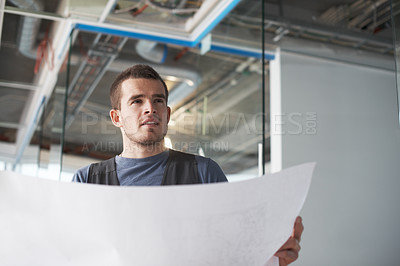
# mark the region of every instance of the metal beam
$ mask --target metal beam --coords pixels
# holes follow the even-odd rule
[[[17,123],[4,122],[0,122],[0,127],[3,128],[9,128],[18,129],[22,127],[23,126]]]
[[[4,16],[5,0],[0,0],[0,46],[1,48],[1,43],[2,31]]]
[[[54,21],[65,21],[67,18],[64,17],[54,13],[47,12],[41,11],[28,10],[7,6],[4,9],[4,13],[19,15],[24,16],[37,18],[49,20]]]
[[[118,0],[108,0],[108,1],[100,17],[99,18],[98,22],[104,22],[106,18],[114,7],[117,1]]]
[[[33,90],[33,91],[38,89],[38,86],[33,85],[24,83],[11,82],[5,81],[0,80],[0,86],[9,88],[13,88],[27,90]]]
[[[359,31],[346,29],[347,28],[340,28],[332,26],[313,23],[291,19],[282,18],[282,17],[267,16],[264,22],[277,27],[282,27],[293,31],[313,33],[323,35],[327,37],[334,37],[335,39],[340,38],[354,42],[355,44],[360,42],[365,41],[370,44],[386,47],[393,47],[393,43],[391,39],[381,37]],[[247,21],[251,23],[259,25],[261,23],[261,19],[257,18],[251,18],[243,16],[237,15],[232,14],[231,17],[239,19],[242,21]]]

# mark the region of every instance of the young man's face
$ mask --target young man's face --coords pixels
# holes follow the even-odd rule
[[[162,142],[167,132],[167,126],[170,116],[170,109],[166,103],[166,97],[164,88],[161,82],[157,80],[138,78],[140,79],[129,79],[124,81],[121,85],[121,107],[119,111],[117,111],[117,117],[112,118],[114,124],[121,128],[123,132],[130,141],[142,145],[147,146]]]

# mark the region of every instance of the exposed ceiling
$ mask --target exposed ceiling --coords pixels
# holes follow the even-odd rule
[[[257,165],[257,146],[261,139],[261,117],[254,114],[261,113],[261,74],[262,68],[260,60],[261,22],[261,0],[227,1],[197,0],[189,1],[148,0],[144,1],[77,1],[32,0],[29,7],[22,6],[30,1],[0,1],[0,19],[2,23],[0,57],[0,124],[1,158],[14,164],[18,163],[29,143],[35,144],[40,143],[43,150],[59,145],[62,134],[64,97],[65,87],[69,87],[68,111],[66,118],[65,143],[64,152],[99,159],[121,152],[121,136],[107,119],[109,106],[108,88],[116,74],[134,63],[152,64],[162,75],[170,89],[173,113],[169,137],[175,147],[197,153],[203,153],[216,159],[227,173],[237,173]],[[366,50],[379,54],[389,54],[393,52],[389,1],[353,1],[271,0],[265,2],[265,29],[268,53],[272,55],[273,50],[285,39],[301,39],[360,50]],[[71,28],[76,28],[72,36],[69,74],[67,55]],[[207,33],[212,29],[212,41],[207,43]],[[211,46],[211,51],[203,51],[207,45]],[[243,56],[252,53],[254,57]]]

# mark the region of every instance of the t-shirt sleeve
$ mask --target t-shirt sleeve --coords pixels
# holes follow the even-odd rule
[[[73,177],[72,182],[76,182],[87,183],[89,171],[90,164],[86,166],[81,168],[75,173]]]
[[[212,159],[199,156],[195,156],[198,163],[198,167],[200,178],[201,179],[203,183],[209,183],[226,182],[228,181],[224,173],[218,164],[214,161]]]

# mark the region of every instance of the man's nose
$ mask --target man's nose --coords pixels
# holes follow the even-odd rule
[[[145,105],[145,109],[144,110],[145,114],[157,113],[156,112],[156,110],[153,103],[150,101],[146,101]]]

